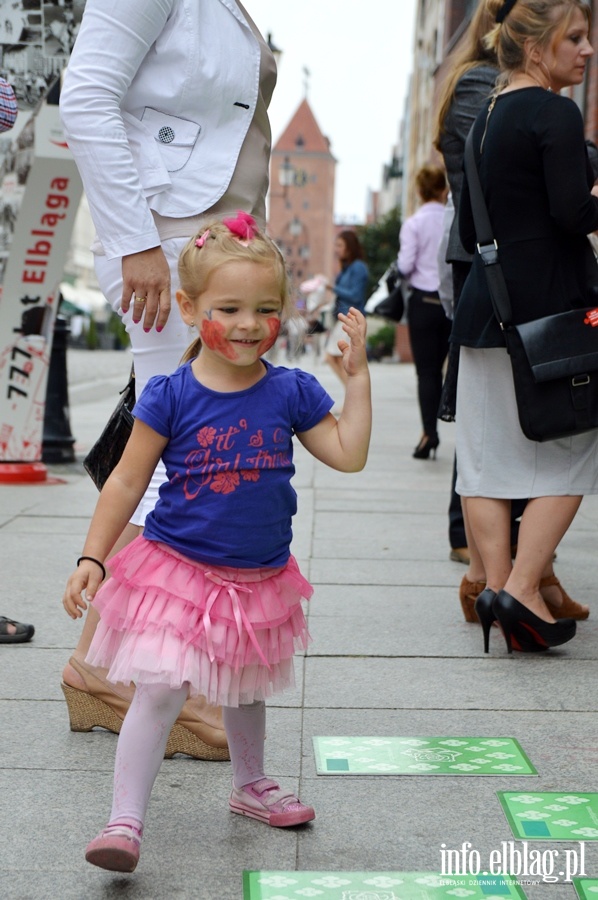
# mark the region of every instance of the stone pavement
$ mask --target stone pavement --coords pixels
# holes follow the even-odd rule
[[[593,613],[570,645],[542,656],[507,655],[500,633],[492,630],[490,657],[483,656],[481,628],[463,622],[456,591],[465,567],[449,561],[446,511],[453,453],[454,426],[442,425],[438,460],[417,462],[410,457],[420,433],[412,366],[373,364],[374,434],[366,471],[351,476],[327,469],[296,447],[299,512],[295,522],[294,551],[316,591],[308,613],[313,642],[305,658],[297,658],[297,689],[270,703],[266,752],[268,774],[278,777],[316,807],[317,820],[303,829],[279,830],[228,813],[229,765],[178,757],[163,764],[151,801],[140,865],[132,877],[98,871],[84,862],[83,847],[107,820],[116,737],[104,731],[71,734],[60,686],[60,672],[80,630],[63,612],[60,600],[65,580],[79,555],[97,493],[79,463],[49,468],[56,484],[0,486],[0,564],[2,595],[0,613],[35,623],[36,635],[30,644],[0,648],[0,899],[8,900],[241,900],[243,870],[440,870],[440,844],[456,849],[469,840],[484,858],[513,837],[496,798],[496,790],[590,791],[598,789],[597,705],[596,676],[598,609],[594,597],[598,501],[588,497],[558,553],[557,572],[572,595],[591,604]],[[539,778],[414,776],[324,777],[316,775],[312,743],[313,735],[510,736],[517,738],[539,771]],[[79,458],[96,438],[126,380],[129,359],[126,353],[69,351],[71,422]],[[528,897],[575,898],[572,885],[560,884],[525,888]],[[332,394],[342,398],[333,376],[323,365],[303,357]],[[598,876],[597,843],[586,844],[586,874]]]

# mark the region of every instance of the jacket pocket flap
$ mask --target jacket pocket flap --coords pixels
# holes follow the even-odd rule
[[[193,148],[202,127],[198,124],[183,118],[169,115],[149,107],[145,107],[142,117],[143,123],[158,143],[165,146]]]

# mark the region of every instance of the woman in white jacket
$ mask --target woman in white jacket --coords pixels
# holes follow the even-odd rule
[[[226,0],[88,0],[59,101],[64,134],[80,171],[96,232],[93,248],[99,286],[115,310],[122,315],[132,346],[138,396],[150,376],[173,372],[192,338],[172,300],[178,287],[177,260],[182,248],[204,219],[244,210],[264,224],[271,136],[267,110],[277,77],[273,55],[240,2]],[[98,619],[91,606],[77,647],[63,673],[63,688],[67,701],[72,730],[89,730],[97,724],[118,732],[133,692],[106,682],[105,673],[84,662]],[[171,735],[168,753],[185,752],[198,758],[227,759],[226,741],[219,711],[198,701],[188,701]],[[145,496],[114,551],[141,533],[145,517],[155,504],[164,473],[161,463]]]

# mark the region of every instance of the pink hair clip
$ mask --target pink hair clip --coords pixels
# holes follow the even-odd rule
[[[239,240],[247,246],[247,243],[255,237],[258,231],[257,223],[251,215],[239,210],[235,218],[227,218],[223,219],[223,223],[229,230],[233,234],[239,238]]]
[[[204,245],[207,239],[210,235],[210,230],[206,228],[206,230],[200,237],[196,239],[195,243],[196,247],[201,249]]]

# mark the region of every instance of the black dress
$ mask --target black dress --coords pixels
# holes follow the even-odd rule
[[[473,125],[474,145],[482,183],[516,324],[594,303],[588,281],[589,265],[596,266],[586,234],[598,228],[598,200],[589,193],[594,180],[588,160],[580,111],[572,100],[535,87],[500,94],[488,117],[488,103]],[[481,257],[476,253],[456,310],[451,339],[461,346],[457,402],[457,455],[460,470],[457,488],[462,496],[522,498],[593,493],[598,492],[598,435],[593,433],[541,444],[526,440],[519,426],[510,365],[500,327],[494,316]],[[460,233],[465,249],[475,251],[475,235],[468,186],[465,180],[460,207]]]

